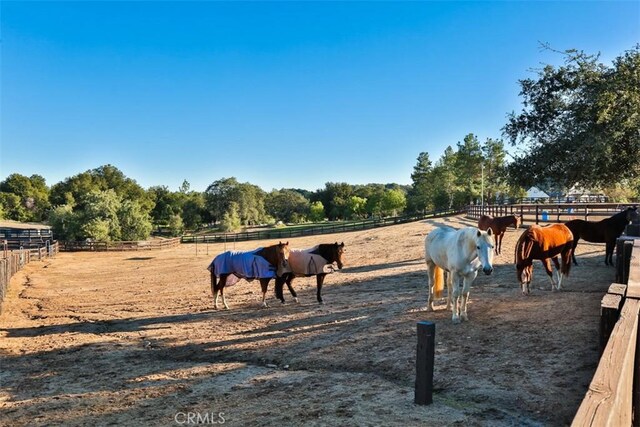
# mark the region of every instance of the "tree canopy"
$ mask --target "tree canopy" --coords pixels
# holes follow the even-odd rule
[[[509,175],[512,181],[525,187],[549,180],[565,188],[578,184],[588,187],[609,185],[626,180],[633,180],[640,175],[640,69],[640,44],[616,57],[611,67],[600,63],[598,55],[588,55],[581,51],[571,50],[563,52],[565,63],[558,67],[548,65],[538,72],[537,78],[520,80],[523,109],[518,113],[511,113],[503,130],[513,145],[518,145],[522,151],[509,166]]]

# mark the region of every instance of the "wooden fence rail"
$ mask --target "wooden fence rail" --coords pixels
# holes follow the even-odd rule
[[[638,350],[638,327],[640,311],[640,238],[625,236],[618,240],[616,255],[616,279],[623,282],[612,284],[601,302],[600,341],[602,353],[599,364],[586,394],[574,418],[572,426],[640,426],[640,354]]]
[[[181,240],[179,236],[178,238],[153,240],[147,241],[130,241],[108,242],[74,241],[66,241],[60,242],[60,251],[129,251],[154,250],[174,247],[180,244]]]
[[[39,249],[31,249],[15,250],[9,251],[5,242],[4,249],[0,254],[0,314],[10,280],[13,276],[16,273],[31,261],[40,260],[45,258],[54,256],[59,250],[59,242],[55,242]]]
[[[306,236],[348,232],[375,228],[427,219],[459,214],[465,211],[451,210],[440,210],[424,214],[420,214],[392,217],[371,219],[355,222],[331,224],[304,228],[278,229],[272,229],[248,232],[236,233],[217,233],[205,235],[184,235],[181,239],[181,243],[211,243],[234,242],[254,240],[283,239]]]
[[[527,204],[491,205],[470,205],[467,209],[467,217],[474,219],[478,219],[481,215],[500,216],[514,215],[519,216],[523,223],[544,223],[565,222],[574,219],[582,219],[592,221],[597,221],[611,216],[619,212],[629,206],[635,206],[631,204],[606,203],[531,203]]]

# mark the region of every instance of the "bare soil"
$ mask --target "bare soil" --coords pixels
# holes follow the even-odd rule
[[[513,261],[514,245],[522,230],[508,230],[492,276],[478,275],[471,292],[468,321],[454,326],[442,300],[434,312],[426,312],[426,268],[423,258],[424,235],[437,224],[444,223],[457,227],[474,224],[459,216],[358,232],[291,239],[292,246],[302,248],[325,242],[344,241],[348,252],[344,270],[327,276],[323,292],[325,306],[315,302],[315,278],[298,278],[294,283],[301,300],[297,305],[284,290],[289,303],[281,305],[269,290],[270,309],[260,308],[260,283],[243,281],[227,289],[228,311],[214,311],[206,266],[215,255],[226,249],[247,250],[275,242],[246,242],[234,244],[187,245],[159,251],[99,253],[61,253],[54,259],[31,263],[13,278],[0,320],[0,425],[188,425],[194,423],[277,426],[299,425],[322,426],[445,426],[568,426],[585,393],[598,361],[599,301],[614,278],[614,268],[604,266],[604,245],[581,242],[577,250],[579,266],[573,268],[562,292],[551,292],[548,279],[539,262],[534,267],[533,293],[527,297],[519,292]],[[434,404],[427,406],[414,405],[416,322],[427,319],[436,323],[436,340]]]

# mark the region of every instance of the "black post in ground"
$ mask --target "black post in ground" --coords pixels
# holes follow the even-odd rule
[[[432,403],[433,380],[434,362],[435,336],[435,323],[427,321],[421,321],[417,323],[417,332],[418,336],[417,345],[416,373],[415,390],[415,404],[427,405]]]

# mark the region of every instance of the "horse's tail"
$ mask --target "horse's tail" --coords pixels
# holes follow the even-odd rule
[[[442,298],[442,295],[444,287],[444,270],[436,265],[434,269],[433,299],[438,299]]]
[[[211,263],[211,264],[208,269],[209,269],[210,273],[210,277],[211,291],[213,296],[215,296],[215,293],[217,285],[217,280],[215,272],[215,268],[213,263]]]

